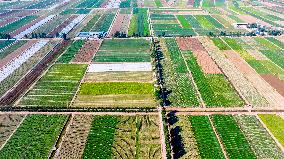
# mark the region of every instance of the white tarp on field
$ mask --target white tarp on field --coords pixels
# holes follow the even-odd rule
[[[102,63],[90,64],[88,68],[87,72],[103,72],[120,71],[152,71],[152,67],[150,62],[144,62],[140,63],[141,62],[137,63]]]
[[[48,43],[48,40],[42,40],[38,42],[21,54],[0,69],[0,82],[1,82],[12,73],[18,68],[32,56],[44,46]]]
[[[78,24],[85,18],[86,14],[82,14],[80,15],[76,18],[67,26],[59,33],[61,37],[64,33],[67,34]]]
[[[49,15],[49,16],[38,22],[29,28],[28,28],[22,32],[15,36],[14,37],[14,38],[19,39],[23,38],[24,36],[29,34],[31,33],[38,28],[49,21],[55,17],[55,15]]]

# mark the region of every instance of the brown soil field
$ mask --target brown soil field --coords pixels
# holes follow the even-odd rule
[[[213,59],[209,56],[207,52],[202,45],[197,39],[193,38],[176,38],[176,40],[179,46],[181,51],[185,51],[189,50],[193,51],[194,56],[198,59],[197,60],[198,63],[201,67],[204,73],[209,74],[222,74],[221,70],[218,67]]]
[[[18,56],[24,52],[24,51],[28,49],[39,40],[29,40],[28,42],[16,50],[5,57],[6,58],[0,59],[0,68],[2,67]]]
[[[231,50],[226,50],[228,51],[224,51],[224,53],[229,60],[243,73],[246,74],[254,73],[251,69],[244,61],[240,60],[241,59],[240,55]]]
[[[6,114],[1,114],[3,115],[0,115],[0,147],[4,144],[9,137],[15,130],[21,122],[23,119],[25,115]]]
[[[63,158],[81,158],[83,153],[87,138],[90,130],[93,117],[90,115],[75,115],[71,120],[71,122],[69,126],[66,131],[67,131],[64,137],[63,138],[59,148],[56,153],[54,158],[56,159]]]
[[[271,74],[263,74],[260,76],[274,88],[278,91],[278,93],[282,95],[284,98],[284,82],[280,80],[280,79],[275,76]]]
[[[83,46],[78,52],[72,60],[71,63],[74,62],[91,62],[94,55],[95,55],[98,50],[100,46],[102,41],[100,40],[90,40],[86,42]]]
[[[269,23],[265,22],[254,17],[249,15],[238,15],[239,18],[247,23],[252,23],[256,22],[261,24],[262,25],[271,26]]]
[[[131,14],[118,14],[113,25],[111,29],[111,31],[110,31],[108,36],[110,37],[114,37],[113,36],[117,31],[120,32],[127,34],[128,30],[128,26],[131,18]]]

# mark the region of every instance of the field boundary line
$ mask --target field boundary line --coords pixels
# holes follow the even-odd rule
[[[190,70],[183,54],[178,44],[177,45],[178,47],[181,55],[186,66],[188,74],[187,76],[192,80],[192,83],[194,87],[195,93],[197,93],[198,96],[201,103],[201,108],[206,108],[205,102],[204,101],[202,97],[200,92],[198,90],[197,84],[195,83],[191,70]],[[176,43],[177,43],[176,38],[174,38]]]
[[[0,150],[1,151],[4,147],[14,134],[16,131],[20,126],[21,124],[22,126],[22,124],[25,119],[27,115],[26,113],[25,115],[21,121],[17,126],[15,129],[14,131],[13,129],[13,132],[11,134],[3,144],[1,145]]]
[[[165,138],[164,130],[163,119],[161,109],[163,108],[159,107],[158,108],[158,113],[159,121],[160,137],[161,145],[162,155],[162,159],[167,159],[166,155],[167,151],[166,150],[166,146],[165,141],[166,143]]]
[[[117,10],[115,15],[110,26],[109,27],[107,33],[107,37],[109,37],[115,22],[116,22],[116,20],[118,16],[120,13],[120,8],[117,9],[119,10]],[[120,26],[121,26],[121,25],[120,24]]]
[[[272,133],[268,128],[264,122],[262,121],[258,115],[257,113],[256,117],[260,122],[262,126],[263,126],[273,139],[274,141],[281,150],[283,154],[284,152],[284,148],[280,143],[275,137]],[[284,120],[283,117],[282,119]]]
[[[245,63],[251,70],[254,74],[248,73],[244,73],[240,71],[244,76],[247,80],[247,81],[251,83],[252,85],[256,90],[266,101],[268,105],[266,107],[272,106],[272,107],[276,108],[280,107],[280,108],[284,106],[282,104],[282,106],[280,105],[279,107],[279,103],[284,102],[276,98],[271,98],[271,97],[268,93],[268,95],[264,92],[262,92],[262,88],[260,87],[255,87],[255,84],[251,81],[255,81],[249,77],[254,76],[256,78],[258,78],[263,81],[262,82],[267,84],[268,87],[265,88],[265,90],[269,90],[266,88],[270,87],[269,89],[273,90],[273,92],[276,93],[272,96],[275,97],[274,95],[277,94],[281,97],[283,96],[267,82],[255,69],[251,67],[243,57],[241,57],[241,61]],[[224,44],[225,43],[235,54],[240,55],[240,53],[232,48],[223,38],[220,38]],[[245,50],[247,53],[246,49],[245,49],[240,45],[244,51]],[[232,64],[235,66],[235,65],[233,62]],[[271,61],[270,59],[269,61]]]
[[[214,126],[210,116],[208,114],[207,116],[209,119],[209,121],[212,127],[218,141],[222,150],[223,154],[226,159],[229,159],[227,152],[225,149],[225,148],[221,139],[218,133],[217,132],[216,128]]]
[[[70,128],[70,126],[74,118],[74,114],[69,114],[72,116],[69,116],[65,125],[62,129],[60,134],[59,135],[57,140],[54,145],[54,148],[56,148],[52,150],[49,156],[49,159],[53,159],[61,152],[59,151],[61,148],[63,143],[62,143],[64,140],[68,131]],[[65,126],[65,130],[64,128]]]
[[[56,64],[57,61],[62,55],[63,54],[66,52],[67,48],[66,47],[65,51],[60,54],[57,58],[53,59],[55,61],[51,61],[51,63],[45,68],[47,69],[43,71],[33,82],[25,92],[21,93],[21,94],[18,98],[14,103],[14,104],[11,105],[14,106],[19,104],[19,103],[26,94],[31,90],[44,75],[46,75],[50,68],[55,64]],[[64,41],[60,41],[56,46],[53,47],[52,50],[49,51],[44,57],[48,54],[53,51],[53,50],[57,45],[61,45],[62,45],[62,44]],[[67,44],[70,46],[72,45]],[[59,44],[60,43],[61,43],[61,44]]]
[[[203,43],[198,39],[201,43],[205,49],[207,53],[216,64],[223,74],[224,76],[228,81],[231,85],[234,90],[235,90],[237,94],[244,102],[244,104],[247,104],[245,105],[249,104],[249,102],[246,98],[241,92],[239,88],[230,80],[229,76],[228,76],[220,65],[221,64],[218,64],[215,58],[214,59],[210,53],[209,55],[209,52],[213,52],[215,51],[207,48],[209,47],[205,47]],[[211,46],[216,48],[215,49],[219,51],[219,52],[223,54],[222,50],[221,50],[215,46],[211,40],[212,39],[208,39],[206,40],[210,40],[212,43],[208,45],[213,45]],[[230,62],[233,66],[234,64],[232,62],[228,60],[228,62]]]

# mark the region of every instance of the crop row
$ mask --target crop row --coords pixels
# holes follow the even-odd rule
[[[195,57],[194,57],[192,53],[188,51],[188,52],[184,53],[187,58],[184,59],[186,60],[190,70],[191,70],[193,78],[198,88],[202,98],[205,103],[205,105],[210,107],[211,106],[241,106],[244,104],[234,90],[230,84],[223,75],[219,74],[219,75],[205,75],[202,71],[201,67],[198,64]]]
[[[0,69],[1,79],[0,77],[0,82],[1,82],[7,77],[11,74],[24,63],[38,51],[48,43],[48,41],[44,40],[37,42],[33,47],[32,47],[27,50],[15,58],[7,64],[2,68]]]
[[[51,151],[52,147],[55,143],[64,125],[67,120],[67,115],[28,115],[22,123],[8,141],[5,145],[0,151],[0,158],[21,158],[25,157],[30,158],[48,158]]]
[[[29,15],[31,16],[27,16],[16,21],[2,27],[0,27],[0,32],[3,33],[9,33],[17,29],[33,20],[37,18],[37,16],[33,15]]]
[[[43,34],[47,35],[51,33],[54,29],[65,21],[69,18],[69,16],[63,15],[57,15],[56,18],[55,16],[53,20],[52,20],[47,23],[46,23],[37,29],[32,32],[32,34],[39,34],[37,35]],[[32,37],[32,35],[28,36],[31,37]]]
[[[147,11],[147,9],[145,8],[133,8],[133,14],[131,19],[129,28],[128,32],[128,36],[148,36],[150,35],[149,26]]]
[[[73,42],[69,48],[68,46],[68,48],[60,57],[57,61],[59,63],[69,63],[75,56],[80,49],[81,49],[85,42],[84,40],[78,40],[74,42]]]
[[[111,13],[106,13],[108,14],[103,14],[100,18],[100,20],[96,22],[96,24],[92,27],[91,31],[94,32],[108,32],[109,29],[111,25],[114,18],[115,18],[115,14]]]
[[[83,158],[88,158],[94,155],[98,158],[110,158],[111,156],[115,158],[121,157],[122,158],[148,158],[152,159],[161,157],[160,144],[157,123],[154,116],[135,116],[131,117],[123,116],[100,116],[102,117],[95,116],[92,125],[87,141],[84,151]]]
[[[252,104],[256,106],[263,106],[267,105],[267,103],[265,99],[261,96],[252,84],[245,77],[236,66],[232,63],[227,58],[217,46],[215,46],[213,42],[208,38],[199,38],[199,40],[202,44],[208,51],[208,53],[214,60],[222,70],[224,73],[228,78],[237,91],[242,95],[245,100]]]
[[[76,91],[80,81],[84,75],[87,65],[82,65],[60,64],[56,64],[49,69],[49,70],[36,84],[20,101],[18,105],[25,107],[38,107],[36,106],[45,107],[67,107],[72,99],[74,94]]]
[[[172,106],[180,106],[184,107],[189,106],[199,106],[199,103],[198,98],[196,92],[194,88],[192,79],[188,75],[188,71],[185,63],[174,39],[160,39],[162,43],[163,58],[161,62],[163,69],[164,72],[163,77],[165,81],[165,85],[167,92],[171,92],[172,93],[168,94],[168,98],[170,101]]]
[[[173,155],[178,158],[225,158],[225,156],[228,158],[264,158],[268,157],[279,158],[283,158],[284,155],[279,147],[255,115],[212,115],[208,116],[202,115],[193,115],[189,116],[181,115],[176,115],[171,111],[167,116],[170,127],[172,148],[173,148]],[[281,139],[281,126],[278,126],[284,120],[274,115],[259,115],[266,123],[269,119],[274,120],[277,126],[275,127],[274,127],[278,135],[279,139]],[[271,122],[267,124],[273,123]]]
[[[14,85],[28,72],[33,68],[35,64],[39,62],[46,54],[56,43],[57,42],[50,42],[42,48],[32,56],[18,68],[14,70],[12,74],[11,74],[3,80],[0,84],[1,88],[0,92],[1,96],[3,94]],[[35,42],[28,42],[22,47],[18,49],[20,50],[16,50],[15,55],[13,52],[11,56],[11,57],[18,56],[16,55],[20,54],[30,48]],[[9,61],[12,59],[5,59]],[[2,62],[5,63],[7,62]]]
[[[101,45],[100,49],[96,54],[93,60],[93,61],[98,62],[150,62],[150,56],[149,49],[150,45],[149,41],[142,39],[130,39],[132,40],[126,39],[114,39],[112,40],[104,40]]]
[[[84,0],[84,1],[77,5],[76,8],[98,8],[103,4],[105,0],[100,0],[96,1],[90,0]]]

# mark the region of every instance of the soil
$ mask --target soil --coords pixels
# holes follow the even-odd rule
[[[131,15],[129,14],[118,14],[112,27],[110,32],[109,33],[109,37],[112,37],[117,31],[122,32],[126,34],[127,34],[128,29],[128,25],[130,21]]]
[[[30,48],[33,44],[34,44],[39,40],[29,40],[28,42],[21,47],[16,50],[8,55],[3,59],[0,59],[0,68],[1,68],[15,58],[21,54],[26,50]]]
[[[284,82],[282,81],[278,78],[272,74],[262,74],[261,77],[274,88],[278,91],[278,93],[282,95],[284,98]]]
[[[83,46],[75,56],[72,60],[71,63],[74,62],[91,62],[94,55],[95,55],[99,48],[101,44],[101,40],[90,40],[83,45]]]

